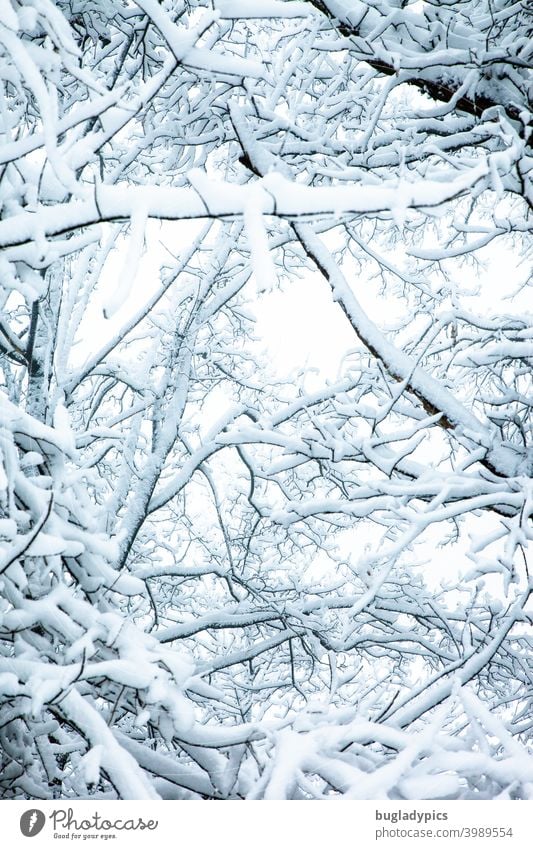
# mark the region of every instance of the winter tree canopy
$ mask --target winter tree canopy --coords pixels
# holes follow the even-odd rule
[[[414,0],[4,0],[0,5],[0,354],[0,784],[3,798],[236,799],[533,799],[532,578],[528,569],[533,507],[532,387],[533,317],[528,309],[527,264],[532,215],[530,106],[533,20],[528,0]],[[350,342],[333,379],[294,363],[274,367],[258,324],[275,295],[278,306],[307,285],[324,293]]]

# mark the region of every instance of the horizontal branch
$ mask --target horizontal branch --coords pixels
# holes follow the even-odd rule
[[[54,206],[41,205],[33,212],[24,212],[0,221],[0,248],[12,247],[36,240],[40,247],[44,237],[51,237],[96,224],[128,219],[141,208],[148,217],[167,220],[216,219],[240,217],[251,205],[263,214],[290,219],[312,216],[339,216],[345,214],[375,214],[397,210],[434,208],[446,203],[470,190],[487,175],[487,165],[482,163],[452,180],[435,181],[425,180],[414,183],[404,181],[376,186],[360,184],[351,186],[309,187],[291,181],[274,172],[253,183],[243,186],[227,182],[210,180],[200,171],[190,172],[189,179],[194,188],[170,188],[159,186],[130,187],[101,185],[96,187],[92,198],[72,201]]]

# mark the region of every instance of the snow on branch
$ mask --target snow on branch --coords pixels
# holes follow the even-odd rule
[[[531,679],[532,399],[531,367],[533,330],[524,273],[531,211],[531,38],[527,12],[520,3],[467,0],[460,4],[294,0],[139,0],[126,4],[11,0],[0,14],[0,427],[0,788],[4,799],[532,799]]]

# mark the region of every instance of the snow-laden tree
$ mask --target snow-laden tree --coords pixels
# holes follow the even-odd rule
[[[526,0],[467,0],[463,3],[336,0],[3,0],[0,11],[0,247],[1,316],[0,475],[0,784],[4,798],[531,798],[533,794],[530,576],[533,323],[527,309],[525,266],[531,222],[531,11]],[[305,369],[291,374],[270,368],[257,337],[255,317],[273,294],[318,276],[354,338],[336,379],[310,385]],[[509,261],[496,292],[490,265],[501,257]],[[147,274],[146,253],[160,272]]]

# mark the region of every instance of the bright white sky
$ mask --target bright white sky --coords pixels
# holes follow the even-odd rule
[[[315,375],[311,374],[306,388],[311,389],[314,383],[337,378],[345,353],[357,346],[358,342],[339,306],[332,301],[328,286],[318,273],[309,272],[303,280],[298,278],[282,283],[281,289],[262,294],[254,306],[257,323],[257,335],[262,337],[274,370],[285,375],[301,368],[317,369]],[[191,241],[201,225],[197,222],[163,223],[152,221],[146,230],[148,247],[138,267],[137,275],[132,282],[129,296],[111,319],[103,318],[103,308],[119,279],[124,263],[124,252],[118,249],[108,258],[98,291],[89,304],[76,355],[76,364],[94,351],[95,339],[100,346],[107,336],[116,332],[130,315],[135,312],[159,283],[159,265],[170,260],[169,254],[160,246],[163,241],[176,256]],[[467,285],[474,290],[478,284],[481,292],[472,296],[472,311],[499,314],[529,308],[529,293],[526,288],[513,301],[507,300],[527,276],[524,266],[520,267],[514,254],[509,250],[503,250],[501,242],[478,253],[486,262],[486,271],[477,278],[474,269],[462,269],[461,288]],[[353,289],[357,297],[379,323],[394,320],[395,304],[379,296],[374,285],[359,285],[360,276]],[[396,247],[390,259],[401,268],[404,263],[401,250]],[[248,285],[252,294],[254,284],[253,279]]]

